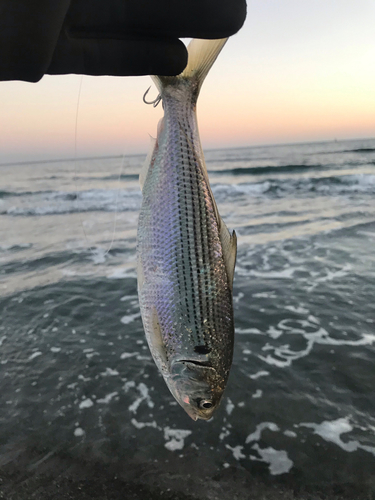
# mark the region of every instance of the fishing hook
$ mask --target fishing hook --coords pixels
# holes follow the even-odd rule
[[[146,91],[143,96],[143,102],[150,105],[152,104],[154,108],[159,104],[162,98],[160,93],[153,101],[148,101],[146,100],[146,96],[148,93],[151,87],[151,85]]]

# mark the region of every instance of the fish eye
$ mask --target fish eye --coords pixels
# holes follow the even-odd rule
[[[213,404],[211,400],[207,400],[203,399],[199,401],[198,400],[198,404],[199,408],[204,409],[209,409],[213,407]]]

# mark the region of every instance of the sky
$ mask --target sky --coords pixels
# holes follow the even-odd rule
[[[238,34],[230,38],[204,83],[198,102],[198,121],[203,148],[216,148],[343,139],[375,137],[375,3],[371,0],[249,0],[246,24]],[[95,77],[67,75],[63,76],[46,76],[36,84],[21,82],[0,82],[0,164],[21,161],[109,155],[123,155],[148,152],[149,135],[155,136],[157,123],[162,114],[162,107],[154,108],[143,103],[142,96],[151,83],[150,77]],[[157,96],[153,86],[148,97]]]

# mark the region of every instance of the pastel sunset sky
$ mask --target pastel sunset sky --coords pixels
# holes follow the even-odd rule
[[[198,103],[198,118],[203,148],[229,147],[292,142],[375,137],[375,3],[371,0],[249,0],[247,20],[241,32],[228,41],[205,82]],[[143,153],[148,149],[149,135],[155,135],[157,122],[162,114],[161,106],[155,109],[142,103],[142,96],[151,83],[150,77],[115,78],[68,75],[64,76],[46,76],[37,84],[18,82],[0,82],[0,164],[7,162],[103,155]],[[75,126],[77,118],[77,150],[75,154]],[[154,86],[149,97],[157,96]],[[77,114],[77,106],[80,84],[81,90]]]

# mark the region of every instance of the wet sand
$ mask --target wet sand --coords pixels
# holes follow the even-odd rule
[[[301,490],[289,475],[276,480],[265,477],[257,477],[240,467],[230,467],[218,474],[198,477],[171,466],[166,467],[165,472],[151,463],[138,464],[131,460],[126,464],[106,464],[98,462],[82,462],[59,453],[21,450],[17,453],[11,452],[2,455],[0,461],[0,498],[7,500],[123,500],[371,500],[375,499],[375,486],[368,484],[313,485],[305,486]]]

